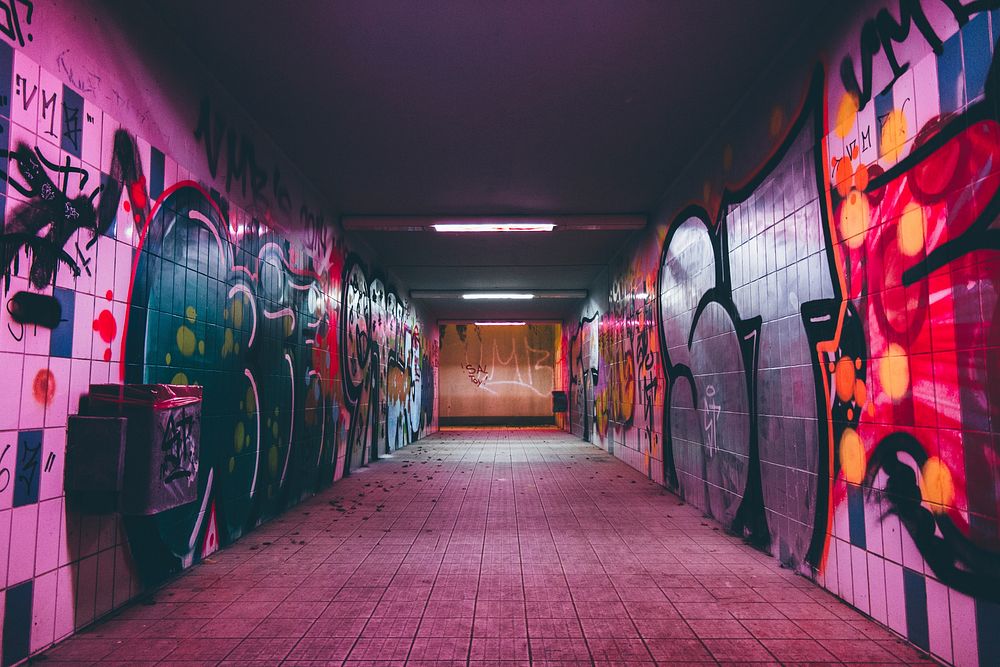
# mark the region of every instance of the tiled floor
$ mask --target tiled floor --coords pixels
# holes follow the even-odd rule
[[[152,596],[47,652],[45,660],[102,665],[373,665],[591,665],[715,663],[933,664],[894,636],[804,579],[779,568],[776,561],[723,534],[713,522],[606,453],[561,432],[547,429],[449,430],[411,446],[337,484],[193,568]]]

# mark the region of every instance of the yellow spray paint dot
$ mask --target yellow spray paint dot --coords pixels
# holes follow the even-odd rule
[[[245,431],[245,427],[242,421],[241,421],[236,424],[234,432],[234,447],[236,452],[239,453],[242,449],[244,445],[244,440],[246,436]]]
[[[292,318],[287,316],[283,318],[284,324],[285,336],[287,337],[292,335],[294,327],[294,322]]]
[[[920,487],[922,497],[929,505],[932,511],[938,513],[943,512],[953,504],[955,493],[954,482],[950,471],[943,461],[935,456],[928,459],[923,466]]]
[[[242,297],[238,297],[233,303],[232,310],[232,317],[235,328],[241,327],[243,323],[243,304]]]
[[[277,417],[279,416],[279,408],[276,406],[274,409],[274,416]]]
[[[245,409],[248,415],[253,415],[256,410],[256,404],[254,396],[252,389],[248,388],[246,393],[245,404]]]
[[[199,354],[203,355],[205,351],[205,344],[204,340],[200,340],[199,342],[198,340],[198,350]]]
[[[230,316],[230,312],[228,308],[225,308],[223,312],[224,316],[224,320],[228,321],[228,320]]]
[[[234,352],[237,354],[239,354],[240,349],[240,345],[238,343],[234,345]]]
[[[221,352],[223,357],[226,357],[234,351],[234,339],[232,330],[227,328],[224,332],[224,340]]]
[[[902,110],[894,109],[887,116],[882,126],[881,139],[880,145],[882,156],[888,160],[894,162],[899,159],[906,141],[908,128],[906,117]]]
[[[165,356],[165,361],[167,365],[170,365],[172,360],[171,354],[168,351]]]
[[[271,427],[272,434],[274,438],[278,438],[279,428],[278,423],[274,422]]]
[[[250,437],[248,434],[245,439],[244,445],[245,447],[249,447],[250,443]]]
[[[235,467],[236,463],[234,457],[230,457],[229,462],[228,468],[230,473],[234,472]]]
[[[278,471],[279,455],[279,451],[277,446],[271,446],[268,451],[268,468],[271,474],[272,475],[276,475]]]
[[[924,248],[924,214],[923,207],[912,201],[906,207],[898,223],[897,236],[900,252],[907,256],[917,255]]]
[[[177,372],[173,377],[170,384],[181,385],[185,385],[189,384],[189,380],[185,373],[181,372]]]
[[[848,246],[855,249],[860,247],[864,242],[864,235],[870,225],[871,211],[867,196],[855,190],[851,190],[841,206],[839,223],[842,237]]]
[[[862,440],[855,430],[851,428],[846,428],[840,439],[839,452],[841,470],[846,481],[853,484],[860,484],[864,478],[866,465],[866,454]]]
[[[187,306],[185,310],[185,316],[188,322],[194,324],[197,318],[197,313],[196,309],[192,306]]]
[[[194,333],[189,327],[181,325],[177,330],[176,339],[177,346],[183,356],[190,356],[194,353],[197,341]]]
[[[907,355],[904,349],[896,343],[891,343],[888,348],[886,357],[881,360],[879,371],[879,377],[884,391],[893,401],[897,401],[905,395],[908,390],[910,381]]]
[[[859,103],[857,95],[850,93],[845,93],[841,98],[836,115],[835,132],[841,138],[846,138],[854,126],[859,109]]]

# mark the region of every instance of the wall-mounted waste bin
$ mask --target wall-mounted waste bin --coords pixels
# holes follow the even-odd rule
[[[151,384],[103,385],[90,386],[88,413],[93,416],[127,418],[124,464],[118,510],[125,515],[151,515],[197,500],[202,388],[198,386]]]
[[[552,410],[554,414],[566,413],[568,409],[568,403],[566,391],[551,391],[552,399]]]
[[[84,415],[71,415],[68,419],[64,483],[67,499],[74,510],[88,514],[104,514],[116,511],[119,505],[119,496],[123,485],[127,419],[120,417],[99,417]]]

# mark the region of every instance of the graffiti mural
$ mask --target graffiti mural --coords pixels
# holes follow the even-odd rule
[[[57,64],[69,83],[42,68],[18,47],[41,36],[31,1],[0,3],[0,203],[0,370],[12,389],[0,414],[0,550],[4,553],[0,597],[9,613],[0,615],[3,664],[14,664],[125,604],[165,578],[201,560],[377,456],[410,443],[436,428],[437,330],[429,335],[418,313],[346,246],[335,217],[250,124],[237,128],[234,109],[214,106],[204,91],[189,91],[179,115],[158,118],[170,146],[193,146],[188,155],[167,155],[78,92],[81,67],[69,49],[62,49]],[[191,480],[196,500],[150,516],[84,515],[63,493],[67,416],[86,410],[89,385],[111,382],[201,385],[203,392],[200,421],[188,414],[173,416],[153,446],[161,456],[153,477],[164,485]],[[104,73],[79,88],[92,97]],[[122,92],[111,91],[120,105],[133,104]]]
[[[358,257],[351,255],[344,266],[341,301],[343,309],[340,345],[344,391],[350,412],[348,469],[375,460],[379,456],[416,440],[433,419],[433,390],[422,377],[430,368],[419,326],[409,305],[379,278],[369,279]],[[431,392],[428,400],[422,398],[426,388]]]
[[[772,114],[768,126],[773,148],[735,187],[706,181],[701,204],[678,206],[613,264],[607,313],[586,309],[570,339],[572,429],[647,473],[659,467],[663,483],[749,541],[826,587],[947,663],[992,664],[998,656],[992,643],[1000,624],[1000,443],[997,439],[1000,311],[997,307],[1000,239],[1000,71],[994,53],[1000,30],[998,3],[931,3],[901,0],[860,19],[859,32],[847,38],[846,54],[813,70],[796,114]],[[583,342],[591,329],[598,330],[598,363],[592,365]],[[725,145],[722,173],[733,173],[733,147]],[[598,437],[607,423],[608,443]]]

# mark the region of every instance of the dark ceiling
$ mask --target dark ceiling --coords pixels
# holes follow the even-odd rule
[[[344,215],[450,215],[646,213],[654,209],[669,183],[724,120],[732,107],[803,23],[827,3],[793,0],[531,1],[487,2],[424,0],[418,2],[301,0],[281,3],[240,0],[175,0],[151,5]],[[628,234],[574,231],[550,236],[576,250],[558,253],[553,241],[540,241],[537,235],[517,235],[522,243],[541,243],[538,253],[492,252],[494,243],[480,239],[444,240],[432,233],[367,232],[363,235],[391,271],[412,288],[460,289],[480,285],[538,288],[554,284],[585,288]],[[463,317],[451,309],[441,317]]]

